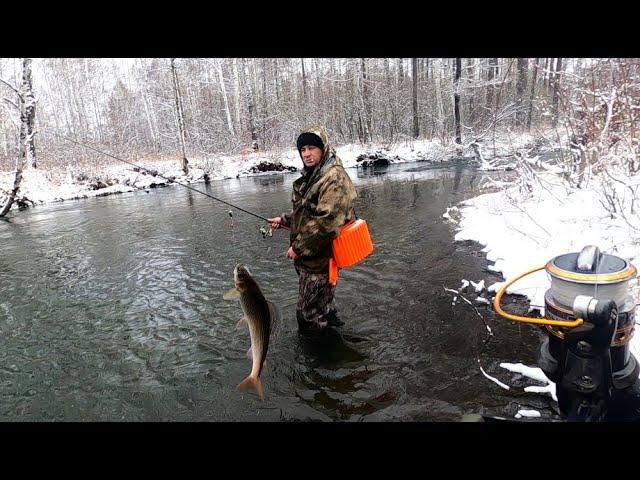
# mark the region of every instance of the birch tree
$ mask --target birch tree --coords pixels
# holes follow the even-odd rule
[[[12,189],[8,193],[3,205],[0,208],[0,217],[4,217],[8,212],[16,199],[22,179],[22,175],[23,169],[30,158],[32,168],[36,168],[36,154],[34,137],[35,133],[34,126],[36,107],[35,97],[33,92],[31,68],[32,60],[24,57],[22,65],[22,82],[20,90],[8,82],[3,80],[3,83],[8,86],[17,94],[19,106],[9,100],[10,103],[19,108],[20,115],[18,153],[16,160],[15,176]]]
[[[235,134],[233,126],[233,122],[231,116],[226,88],[221,64],[219,59],[215,59],[215,67],[216,71],[217,71],[220,89],[223,98],[228,130],[233,137]]]

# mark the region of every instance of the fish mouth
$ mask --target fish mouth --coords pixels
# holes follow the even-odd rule
[[[237,263],[234,269],[234,280],[236,284],[240,283],[243,281],[242,277],[251,276],[251,272],[249,270],[244,264],[241,263]]]

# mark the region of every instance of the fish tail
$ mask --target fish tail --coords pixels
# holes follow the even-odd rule
[[[258,394],[261,400],[264,400],[264,393],[260,378],[249,375],[249,376],[245,378],[242,382],[240,382],[236,388],[237,391],[244,391],[250,389],[254,389]]]

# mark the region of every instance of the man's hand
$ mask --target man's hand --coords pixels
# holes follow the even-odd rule
[[[294,260],[298,258],[298,256],[295,252],[292,247],[289,247],[289,248],[286,254],[288,258]]]
[[[281,227],[282,225],[282,218],[278,216],[279,217],[267,218],[267,220],[268,222],[272,228],[277,229]]]

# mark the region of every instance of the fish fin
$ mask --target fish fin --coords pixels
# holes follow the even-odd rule
[[[240,329],[249,327],[245,317],[243,316],[237,323],[236,325],[236,329],[240,330]]]
[[[250,375],[240,382],[236,388],[237,391],[244,391],[250,389],[254,389],[259,395],[260,399],[264,401],[264,393],[262,385],[259,377],[253,377]]]
[[[240,293],[238,289],[234,287],[225,292],[223,295],[223,299],[226,300],[230,300],[237,299],[240,297]]]
[[[275,339],[279,336],[281,329],[282,321],[282,317],[280,309],[272,302],[267,300],[270,316],[270,339]]]

